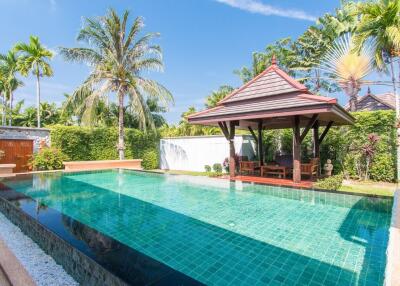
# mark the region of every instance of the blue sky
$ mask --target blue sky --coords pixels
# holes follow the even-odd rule
[[[339,5],[339,0],[324,1],[314,0],[301,1],[277,0],[123,0],[118,1],[62,0],[0,0],[0,9],[2,13],[0,20],[0,52],[4,53],[18,41],[28,41],[29,35],[37,35],[46,46],[56,52],[59,46],[70,47],[77,46],[76,36],[82,24],[83,18],[104,15],[110,6],[121,12],[126,9],[130,10],[132,15],[145,17],[145,32],[160,32],[161,36],[157,41],[162,47],[164,53],[165,71],[160,74],[149,75],[165,85],[174,95],[175,104],[166,115],[168,122],[173,123],[179,121],[181,113],[192,105],[203,109],[205,96],[223,84],[240,85],[240,80],[232,71],[250,64],[252,52],[263,50],[266,45],[286,36],[296,38],[319,16],[332,11]],[[42,81],[42,98],[46,101],[62,103],[64,93],[72,92],[76,86],[84,80],[90,70],[85,66],[66,62],[57,54],[52,63],[54,70],[54,77]],[[16,100],[25,99],[27,106],[35,103],[35,84],[33,78],[23,78],[25,85],[16,92]],[[338,93],[339,100],[344,103],[345,97]]]

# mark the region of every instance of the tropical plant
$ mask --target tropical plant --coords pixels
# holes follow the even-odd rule
[[[30,36],[29,44],[23,43],[19,43],[15,45],[14,50],[22,55],[18,58],[18,69],[23,76],[27,76],[30,71],[36,77],[37,99],[37,127],[40,128],[41,126],[41,121],[40,114],[41,116],[40,106],[41,108],[40,99],[40,78],[45,76],[49,77],[53,75],[53,71],[48,61],[53,57],[53,53],[49,50],[44,47],[40,42],[38,37],[34,36]]]
[[[67,160],[69,158],[58,149],[56,148],[45,147],[35,154],[30,161],[33,170],[41,171],[46,170],[51,170],[62,169],[63,167],[63,162]]]
[[[85,109],[83,117],[87,114],[91,115],[98,102],[112,94],[116,94],[118,101],[118,127],[119,131],[117,147],[120,159],[124,159],[125,155],[124,132],[124,97],[129,96],[129,104],[136,113],[143,129],[148,125],[155,127],[146,100],[148,98],[158,98],[166,108],[173,99],[171,93],[164,87],[155,81],[144,77],[143,72],[150,70],[161,70],[163,66],[160,47],[149,42],[158,34],[148,34],[138,39],[144,23],[140,17],[136,18],[132,25],[128,26],[129,14],[126,10],[121,19],[112,8],[105,17],[86,19],[84,26],[80,31],[77,40],[87,43],[88,47],[82,48],[61,48],[61,53],[67,60],[88,63],[92,68],[91,73],[81,86],[76,89],[75,93],[79,93],[83,90],[93,91],[85,100]]]
[[[357,111],[357,102],[358,94],[362,86],[365,82],[365,77],[373,70],[373,59],[371,47],[370,45],[364,45],[362,49],[359,51],[354,50],[354,46],[353,37],[348,34],[337,40],[324,57],[321,64],[320,68],[330,74],[332,78],[336,81],[342,89],[349,97],[350,111]]]
[[[17,64],[18,60],[17,54],[13,51],[9,51],[6,55],[0,55],[0,68],[3,79],[3,87],[5,95],[5,100],[4,102],[8,101],[8,106],[4,112],[9,114],[9,125],[12,126],[12,113],[14,96],[13,95],[14,91],[19,87],[22,86],[22,82],[16,77],[18,70]],[[5,119],[5,114],[3,114],[3,118]]]
[[[233,91],[234,89],[233,87],[226,85],[221,85],[218,90],[214,91],[208,96],[207,95],[205,104],[206,108],[210,108],[215,107],[218,103],[220,101]]]
[[[272,44],[267,45],[264,52],[254,52],[252,55],[252,64],[251,68],[244,67],[239,70],[233,72],[238,75],[244,83],[249,81],[256,76],[265,70],[271,63],[273,56],[277,59],[280,67],[287,72],[293,77],[295,72],[290,69],[293,65],[293,61],[296,56],[292,48],[292,42],[290,38],[285,38],[279,40]]]
[[[396,106],[396,114],[397,136],[399,141],[400,135],[400,100],[397,91],[394,64],[395,58],[400,56],[400,0],[378,0],[374,1],[369,1],[358,3],[358,13],[362,17],[357,27],[355,39],[356,48],[361,49],[368,41],[372,40],[374,44],[374,51],[375,61],[378,68],[383,71],[387,71],[387,65],[389,62],[392,81],[393,92],[395,96]],[[397,146],[397,177],[400,178],[400,145]],[[399,62],[399,83],[400,81],[400,60]]]

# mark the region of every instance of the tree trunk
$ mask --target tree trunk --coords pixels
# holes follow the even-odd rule
[[[6,102],[6,97],[4,92],[1,94],[2,98],[2,126],[5,126],[6,124],[6,111],[7,107]]]
[[[357,93],[356,95],[352,94],[351,93],[349,103],[350,107],[350,111],[353,112],[357,111]]]
[[[396,144],[397,158],[396,162],[397,174],[397,181],[399,181],[400,175],[400,129],[399,122],[400,108],[400,104],[399,97],[397,93],[396,82],[395,75],[394,66],[393,62],[395,58],[391,57],[390,60],[391,73],[393,86],[393,92],[395,97],[396,117],[395,123],[396,127],[397,138]]]
[[[37,80],[36,85],[37,83],[37,127],[39,128],[41,127],[40,112],[40,75],[38,71],[36,74]]]
[[[125,150],[124,141],[124,95],[123,93],[120,89],[118,92],[119,112],[119,121],[118,130],[119,134],[118,135],[118,151],[120,161],[125,159],[125,155],[124,150]]]
[[[11,90],[10,93],[10,97],[9,101],[10,99],[9,106],[10,110],[9,111],[9,126],[12,126],[12,115],[13,99],[13,94]]]

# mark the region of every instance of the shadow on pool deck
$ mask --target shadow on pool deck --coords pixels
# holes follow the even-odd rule
[[[358,274],[348,270],[272,245],[239,234],[137,199],[65,177],[60,177],[51,188],[51,192],[40,190],[29,192],[28,195],[38,199],[51,208],[38,210],[25,200],[20,200],[20,207],[26,212],[33,216],[37,215],[39,221],[68,241],[78,245],[77,240],[81,241],[79,248],[99,263],[126,281],[132,283],[139,274],[151,284],[157,284],[156,272],[148,261],[137,255],[141,253],[165,264],[172,268],[206,284],[237,285],[242,283],[250,285],[275,283],[287,285],[303,284],[308,285],[350,285],[358,282]],[[63,211],[64,215],[53,210],[52,207]],[[354,219],[350,213],[347,219]],[[166,282],[160,280],[160,285]]]

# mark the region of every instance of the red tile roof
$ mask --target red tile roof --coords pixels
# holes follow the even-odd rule
[[[270,67],[241,87],[231,93],[218,103],[217,107],[195,113],[187,117],[190,123],[205,124],[216,123],[220,121],[241,120],[247,120],[243,125],[244,127],[250,123],[247,121],[252,119],[269,118],[270,123],[272,117],[285,116],[289,118],[294,115],[304,115],[308,116],[314,113],[325,113],[320,116],[321,120],[325,120],[325,124],[331,120],[338,124],[353,124],[354,118],[338,105],[336,99],[322,96],[314,95],[302,84],[292,78],[278,67],[276,64],[272,64]],[[273,120],[279,125],[279,117]]]

